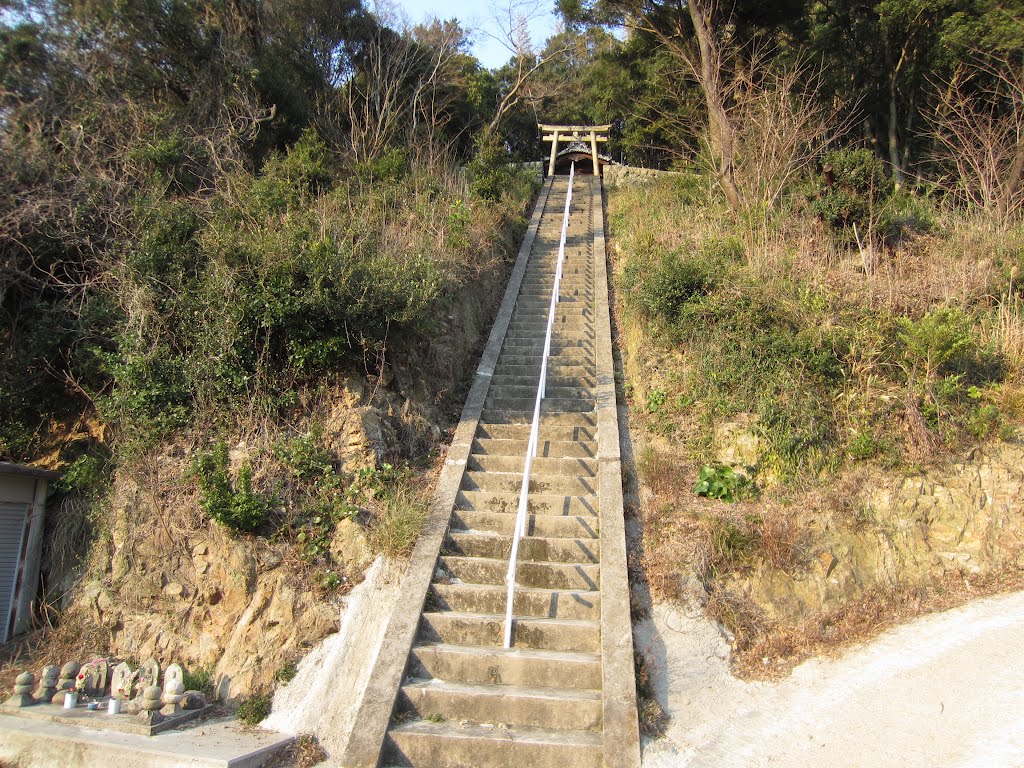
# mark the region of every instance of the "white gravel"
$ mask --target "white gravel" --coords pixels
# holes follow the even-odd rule
[[[728,667],[729,646],[717,626],[700,615],[660,604],[635,630],[637,649],[649,653],[655,661],[654,685],[657,698],[672,718],[665,737],[644,744],[643,768],[694,766],[860,766],[876,768],[926,766],[1024,766],[1024,593],[985,599],[900,626],[834,660],[812,660],[799,666],[790,678],[778,683],[745,683],[731,676]]]

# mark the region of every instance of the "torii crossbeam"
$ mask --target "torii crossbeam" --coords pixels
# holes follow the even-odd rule
[[[589,140],[593,158],[593,168],[595,176],[600,173],[597,143],[608,141],[608,135],[611,125],[590,126],[568,125],[554,125],[538,124],[542,132],[542,141],[551,141],[551,148],[548,175],[554,175],[559,142],[580,142]]]

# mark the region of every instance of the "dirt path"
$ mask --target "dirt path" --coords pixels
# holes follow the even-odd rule
[[[716,627],[702,617],[661,605],[655,606],[653,616],[636,627],[637,650],[648,650],[659,666],[654,685],[661,705],[673,716],[665,738],[646,744],[643,767],[715,766],[1024,766],[1024,592],[984,600],[899,627],[835,660],[813,660],[798,667],[790,678],[780,683],[745,683],[732,677],[727,669],[728,645]]]

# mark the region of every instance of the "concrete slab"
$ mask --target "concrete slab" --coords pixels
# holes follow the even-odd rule
[[[90,711],[83,703],[73,709],[65,709],[62,705],[41,704],[25,707],[0,706],[0,714],[34,720],[54,722],[70,725],[77,725],[101,731],[112,731],[136,734],[142,736],[153,736],[163,732],[178,728],[208,712],[211,707],[193,710],[185,710],[174,716],[169,716],[152,725],[144,723],[134,715],[126,713],[115,715],[106,714],[106,701],[104,707],[96,711]]]
[[[0,715],[0,765],[13,768],[113,768],[259,768],[291,743],[293,738],[279,733],[244,727],[235,720],[199,723],[185,729],[168,732],[154,737],[101,730],[70,724]]]

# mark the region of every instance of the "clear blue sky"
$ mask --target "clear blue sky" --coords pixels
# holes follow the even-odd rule
[[[538,48],[555,32],[557,18],[555,11],[554,0],[538,0],[534,2],[519,0],[384,0],[382,9],[386,18],[388,6],[392,4],[412,25],[433,18],[444,19],[457,18],[462,27],[471,33],[472,52],[486,68],[494,68],[502,65],[512,56],[511,52],[493,37],[505,39],[507,34],[509,11],[511,6],[513,14],[525,14],[528,19],[528,26],[533,47]],[[373,10],[374,5],[372,0],[365,5]],[[500,25],[495,17],[503,19]]]

